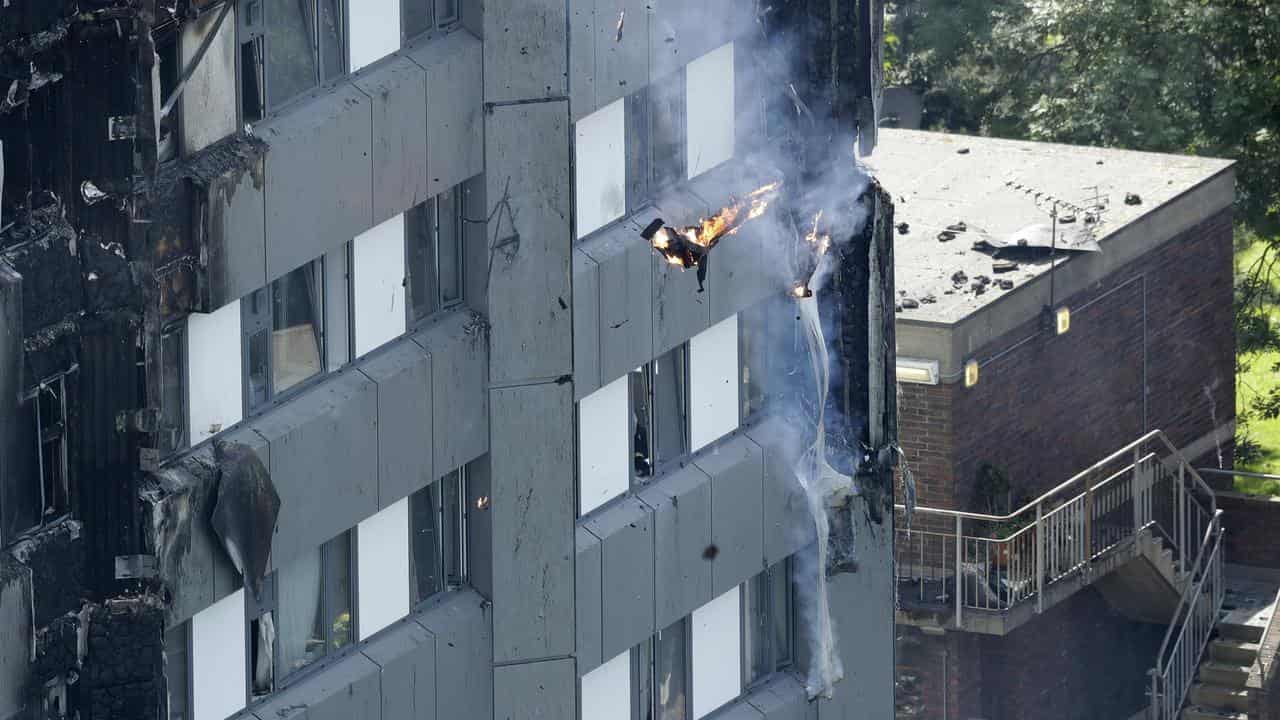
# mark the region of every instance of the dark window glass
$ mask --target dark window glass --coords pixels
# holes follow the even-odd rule
[[[411,322],[419,321],[462,300],[462,238],[461,193],[454,188],[411,209],[408,214],[406,228],[406,260],[408,267],[408,307]]]
[[[246,122],[255,122],[264,118],[266,110],[263,39],[259,37],[243,43],[241,47],[241,104],[242,116]]]
[[[322,314],[318,280],[317,263],[310,263],[295,270],[272,284],[273,325],[272,340],[272,380],[274,393],[279,394],[322,371],[320,321]]]
[[[684,619],[657,633],[655,639],[653,700],[655,720],[687,720],[689,711],[688,674],[687,625]]]
[[[445,306],[461,300],[461,230],[459,193],[454,189],[441,194],[436,200],[437,218],[437,241],[441,298],[441,304]]]
[[[633,464],[632,469],[634,481],[643,482],[653,474],[652,429],[653,423],[652,408],[651,377],[649,365],[628,373],[630,403],[632,415],[632,440]]]
[[[749,580],[743,598],[742,629],[745,683],[749,685],[790,665],[792,658],[792,606],[790,561],[784,561]]]
[[[317,85],[319,61],[315,38],[315,0],[268,0],[265,28],[266,36],[266,78],[268,107],[275,108]]]
[[[158,438],[158,447],[162,453],[170,453],[186,445],[185,420],[185,336],[181,328],[176,328],[163,334],[161,340],[161,411]]]
[[[67,459],[66,386],[64,377],[60,375],[57,379],[40,385],[33,400],[38,440],[38,466],[41,482],[41,522],[60,515],[69,509],[67,474]]]
[[[672,75],[649,86],[649,123],[648,130],[650,154],[649,163],[649,189],[651,194],[660,193],[663,189],[686,179],[686,131],[685,72],[683,68]]]
[[[457,0],[435,0],[436,22],[437,26],[443,26],[457,20],[458,15],[457,4]]]
[[[321,82],[327,82],[341,76],[346,73],[345,42],[345,20],[343,12],[343,4],[341,0],[319,0],[318,32],[321,67]]]
[[[464,470],[455,470],[431,485],[410,496],[410,579],[411,602],[414,606],[443,591],[462,587],[466,581],[466,504],[466,483]]]
[[[189,621],[164,631],[165,651],[165,676],[168,699],[168,720],[187,720],[191,717],[189,709],[189,669],[188,636],[190,625]]]
[[[431,29],[433,25],[432,8],[432,0],[402,0],[402,13],[403,33],[404,39],[411,39]]]
[[[241,104],[244,120],[252,122],[320,84],[342,76],[346,71],[346,44],[345,4],[342,0],[258,0],[242,4],[240,23],[241,61]]]
[[[628,213],[634,213],[650,200],[650,174],[649,170],[651,157],[649,127],[651,103],[649,97],[651,91],[649,86],[627,96],[625,105],[626,207]]]
[[[269,331],[262,329],[252,334],[249,339],[248,348],[248,364],[249,400],[251,407],[257,407],[266,403],[270,397],[270,387],[268,378],[269,356]]]
[[[651,363],[652,402],[654,421],[652,442],[654,446],[654,463],[658,466],[681,457],[689,452],[688,379],[687,345],[681,345]]]

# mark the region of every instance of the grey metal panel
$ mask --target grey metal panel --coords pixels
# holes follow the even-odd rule
[[[818,703],[810,703],[800,680],[790,673],[783,673],[762,687],[752,691],[745,699],[761,712],[765,720],[816,720],[818,711]]]
[[[599,315],[600,380],[602,387],[653,358],[652,349],[652,305],[651,280],[652,276],[651,249],[630,224],[623,222],[579,245],[580,249],[598,264],[600,296]]]
[[[712,582],[712,563],[704,556],[712,543],[712,499],[710,478],[694,464],[689,464],[663,477],[642,491],[640,498],[654,509],[655,561],[654,591],[656,601],[655,622],[657,628],[667,627],[713,599]]]
[[[309,550],[351,528],[377,511],[377,390],[373,382],[359,372],[340,372],[252,422],[252,426],[270,443],[270,473],[281,503],[271,555],[271,568],[281,567],[304,551]]]
[[[655,11],[651,23],[650,44],[652,76],[655,80],[703,55],[742,33],[752,20],[753,12],[751,4],[730,0],[649,0]]]
[[[571,719],[577,716],[577,682],[573,659],[566,658],[494,668],[495,717],[504,720],[541,720],[555,718]]]
[[[643,88],[649,81],[649,0],[596,0],[596,17],[594,39],[596,108],[603,107],[616,100]],[[625,15],[620,39],[617,25],[623,11]]]
[[[586,674],[603,663],[601,650],[602,618],[602,588],[601,545],[599,539],[580,524],[575,530],[576,557],[575,568],[575,609],[577,641],[576,646],[577,668],[580,675]]]
[[[575,122],[595,111],[597,107],[595,96],[595,0],[569,0],[569,86],[572,120]]]
[[[427,73],[417,64],[402,55],[393,57],[353,76],[352,83],[367,95],[372,104],[372,163],[373,171],[372,224],[376,225],[397,215],[425,200],[431,193],[427,184],[429,162],[427,142]]]
[[[210,183],[205,195],[208,212],[206,234],[210,238],[208,264],[210,290],[209,311],[217,309],[266,285],[266,206],[264,192],[264,177],[265,157],[259,157],[249,172],[224,176]]]
[[[700,293],[695,270],[684,270],[667,263],[656,253],[651,253],[653,280],[652,302],[653,320],[653,338],[652,357],[657,357],[702,331],[710,327],[710,309],[713,279],[709,275],[704,285],[706,290]],[[701,218],[710,214],[711,209],[703,200],[685,192],[667,194],[658,200],[656,210],[668,224],[677,227],[696,223]],[[714,251],[709,258],[709,263],[714,266],[716,259]]]
[[[377,385],[378,506],[383,509],[432,482],[437,476],[434,470],[431,440],[433,436],[431,359],[421,346],[411,341],[398,341],[383,352],[377,353],[361,362],[358,369]]]
[[[426,70],[426,85],[427,195],[436,195],[483,171],[483,108],[482,45],[471,33],[460,29],[423,44],[410,52],[409,57]]]
[[[0,717],[16,716],[23,707],[28,684],[31,661],[31,640],[33,636],[33,601],[30,569],[22,566],[6,553],[0,560],[0,627],[5,628],[5,642],[0,643]]]
[[[855,553],[858,560],[858,572],[835,575],[827,585],[833,620],[838,633],[838,646],[845,670],[844,680],[836,684],[833,699],[820,701],[818,716],[821,720],[850,720],[873,717],[892,717],[894,710],[894,687],[895,671],[892,661],[895,638],[894,630],[893,543],[892,515],[887,513],[883,526],[865,522],[866,500],[854,498],[852,512],[856,522]]]
[[[573,252],[573,295],[574,400],[577,401],[601,387],[600,358],[600,296],[599,269],[597,263],[579,248]]]
[[[572,183],[567,102],[549,102],[500,107],[486,115],[487,199],[495,211],[488,227],[495,248],[490,271],[491,381],[496,384],[558,377],[572,373],[571,262],[570,216]],[[527,25],[518,32],[513,21],[510,36],[522,35],[530,30]]]
[[[403,620],[378,634],[362,650],[363,654],[379,666],[381,677],[381,720],[436,720],[435,696],[435,637],[414,620]]]
[[[378,666],[363,654],[352,653],[272,697],[254,711],[259,718],[286,718],[293,720],[304,717],[308,720],[346,720],[380,716],[381,688]],[[305,708],[305,715],[294,711]]]
[[[771,418],[743,430],[744,434],[762,447],[764,462],[763,495],[764,548],[766,564],[772,565],[795,553],[814,540],[814,527],[805,498],[793,471],[803,439],[798,436],[797,431],[780,418]]]
[[[489,259],[487,230],[485,224],[476,222],[463,222],[464,257],[463,262],[464,281],[463,296],[466,304],[474,310],[482,314],[487,313],[488,303],[488,269]],[[477,219],[487,216],[485,178],[482,174],[469,179],[463,183],[463,212],[465,218]]]
[[[486,0],[484,30],[484,85],[486,102],[493,102],[565,96],[567,92],[567,8],[564,0]]]
[[[442,475],[482,455],[488,450],[489,427],[488,397],[486,392],[487,346],[484,335],[482,318],[464,309],[446,315],[413,335],[413,340],[431,355],[432,440],[435,473]]]
[[[591,514],[583,523],[601,542],[602,588],[602,635],[601,650],[603,658],[613,658],[653,634],[657,627],[654,621],[654,539],[652,509],[634,497],[627,497]]]
[[[719,551],[712,563],[712,592],[717,596],[762,571],[764,566],[762,489],[763,461],[760,447],[744,436],[736,432],[695,458],[695,464],[712,478],[712,541]]]
[[[254,127],[254,132],[271,146],[265,161],[266,191],[266,265],[268,282],[348,241],[372,226],[372,203],[371,100],[349,83],[342,83],[289,109],[286,113]]]
[[[493,717],[492,624],[489,603],[473,592],[467,591],[450,595],[438,605],[424,612],[416,620],[436,637],[436,718],[474,718],[481,720]]]
[[[493,518],[495,662],[506,662],[572,654],[574,645],[574,536],[573,443],[571,418],[572,388],[566,384],[545,384],[491,390],[493,437],[500,439],[490,451],[493,467]]]
[[[707,716],[708,720],[760,720],[764,717],[763,713],[750,703],[743,699],[739,699],[731,704],[723,707]]]

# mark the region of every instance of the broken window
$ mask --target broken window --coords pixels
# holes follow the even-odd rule
[[[771,567],[748,581],[743,597],[742,630],[744,685],[750,685],[790,665],[792,661],[792,600],[790,558]]]
[[[162,102],[169,99],[177,86],[179,75],[178,33],[175,25],[169,25],[155,38],[157,55],[159,60],[157,68]],[[169,114],[161,118],[158,140],[158,159],[163,162],[176,156],[178,151],[178,129],[180,125],[179,107],[175,107]]]
[[[168,702],[168,720],[188,720],[192,717],[190,711],[190,636],[191,621],[187,621],[165,631],[164,636],[165,648],[164,652],[165,674]]]
[[[250,295],[242,303],[242,330],[244,334],[248,408],[252,412],[268,406],[277,396],[324,371],[323,300],[323,260],[316,260],[299,268]]]
[[[406,216],[406,249],[408,284],[408,308],[411,324],[420,321],[443,309],[454,306],[462,301],[462,193],[460,187],[455,187],[411,209]]]
[[[241,76],[241,109],[245,121],[256,121],[307,91],[344,74],[346,70],[346,44],[345,5],[343,0],[247,0],[241,4],[240,18]]]
[[[633,651],[633,685],[635,694],[632,703],[638,717],[656,720],[684,720],[690,716],[690,649],[687,617],[660,631]]]
[[[402,10],[403,40],[408,41],[436,27],[444,27],[458,20],[457,0],[402,0]]]
[[[158,434],[158,448],[163,456],[186,446],[185,369],[185,345],[184,324],[178,324],[162,333],[160,346],[161,360],[160,419]]]
[[[277,569],[275,582],[276,606],[273,616],[276,631],[275,654],[276,676],[284,679],[323,657],[351,644],[355,638],[355,620],[353,608],[351,534],[349,531]]]
[[[410,495],[410,580],[411,604],[414,608],[438,593],[462,587],[466,581],[466,476],[465,467],[450,473],[431,485]]]
[[[69,510],[67,446],[67,432],[66,375],[60,374],[53,378],[42,382],[32,390],[29,400],[33,413],[37,456],[37,468],[40,480],[40,524],[63,514]]]
[[[648,364],[628,373],[629,395],[631,415],[632,478],[634,483],[643,482],[653,474],[652,434],[651,430],[653,422],[652,411],[651,377]]]

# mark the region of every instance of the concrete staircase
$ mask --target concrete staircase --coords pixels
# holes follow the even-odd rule
[[[1133,557],[1113,571],[1098,578],[1094,583],[1104,599],[1117,611],[1135,621],[1162,624],[1166,623],[1177,609],[1182,590],[1185,589],[1185,574],[1179,571],[1172,549],[1157,535],[1147,529],[1138,533],[1134,540]]]
[[[1198,666],[1197,680],[1190,688],[1186,705],[1181,712],[1181,720],[1253,720],[1261,685],[1259,655],[1265,629],[1274,610],[1274,582],[1260,582],[1254,579],[1229,577],[1222,611],[1214,628],[1214,636]]]

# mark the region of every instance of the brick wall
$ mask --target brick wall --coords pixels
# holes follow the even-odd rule
[[[1224,558],[1225,562],[1280,569],[1280,536],[1276,535],[1280,527],[1280,498],[1257,498],[1231,493],[1218,493],[1218,507],[1223,510],[1224,542]]]
[[[974,718],[981,715],[981,687],[980,638],[976,635],[949,633],[940,636],[927,634],[914,627],[897,626],[897,680],[895,691],[896,717],[900,720]]]
[[[917,505],[929,507],[954,508],[953,482],[953,431],[950,408],[956,385],[928,385],[900,383],[898,389],[899,434],[909,467],[917,481]]]

